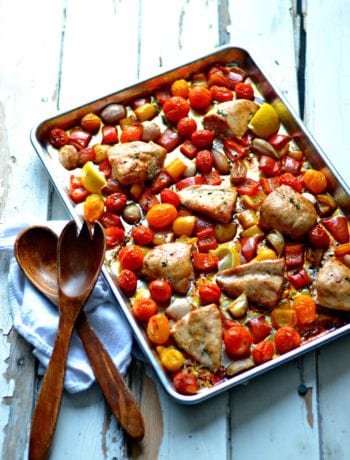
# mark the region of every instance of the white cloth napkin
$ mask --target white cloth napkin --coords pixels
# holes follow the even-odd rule
[[[41,364],[38,372],[43,373],[48,364],[56,336],[58,321],[58,311],[27,279],[18,265],[15,258],[11,257],[8,280],[9,302],[14,327],[20,335],[34,347],[33,352]],[[119,308],[115,298],[101,275],[84,309],[90,323],[119,370],[125,374],[131,359],[132,339],[131,329]],[[74,331],[68,357],[65,379],[65,388],[68,392],[74,393],[85,390],[94,382],[95,378],[82,344],[76,332]],[[62,221],[39,222],[24,221],[0,225],[0,251],[13,251],[13,244],[18,233],[31,225],[41,225],[48,226],[59,234],[66,222]]]

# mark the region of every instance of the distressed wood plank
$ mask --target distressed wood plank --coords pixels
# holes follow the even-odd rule
[[[350,4],[345,0],[339,0],[331,5],[327,2],[320,0],[303,3],[306,31],[306,63],[305,86],[306,91],[305,120],[308,127],[329,158],[349,185],[350,181],[347,153],[348,147],[347,136],[350,119],[349,111],[350,107]],[[342,460],[350,457],[348,413],[350,409],[350,396],[344,387],[350,378],[350,365],[348,351],[350,344],[350,337],[346,336],[320,349],[318,356],[318,376],[319,394],[318,399],[320,419],[320,450],[322,458]],[[326,35],[325,30],[332,30]]]

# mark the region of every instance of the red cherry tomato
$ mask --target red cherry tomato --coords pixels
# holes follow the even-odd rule
[[[301,338],[299,333],[293,328],[289,326],[282,326],[277,330],[274,338],[275,344],[276,349],[279,354],[283,354],[288,352],[300,346],[301,342]]]
[[[228,354],[233,358],[240,358],[249,355],[251,346],[253,342],[252,337],[247,328],[241,325],[234,325],[227,330],[224,334],[224,342],[225,348]]]
[[[139,225],[135,227],[131,230],[131,235],[134,241],[137,245],[145,246],[153,242],[154,236],[154,232],[149,228],[143,225]]]
[[[195,163],[196,161],[196,166],[198,171],[202,173],[209,173],[211,170],[214,164],[214,158],[212,152],[208,150],[202,150],[197,153]]]
[[[274,347],[272,343],[273,342],[263,341],[259,343],[258,343],[253,350],[252,355],[254,361],[256,365],[262,364],[269,361],[273,358],[274,351]]]
[[[193,132],[196,131],[197,127],[197,123],[196,123],[195,119],[188,117],[183,117],[178,121],[177,126],[177,130],[179,134],[183,137],[190,138]]]
[[[127,201],[127,197],[124,193],[116,192],[106,197],[105,204],[107,210],[111,212],[115,212],[120,211],[126,206]]]
[[[214,139],[214,133],[209,130],[203,129],[201,130],[197,130],[192,133],[191,138],[191,142],[195,145],[200,148],[207,148],[211,147],[212,144]]]
[[[177,209],[180,205],[181,204],[179,195],[174,191],[170,189],[166,188],[160,192],[161,203],[168,203],[174,205]]]
[[[119,227],[109,227],[105,229],[106,245],[109,247],[113,247],[121,244],[124,240],[125,233],[123,229]]]
[[[118,254],[118,259],[123,269],[128,269],[132,271],[136,271],[140,270],[143,266],[143,262],[144,256],[143,252],[141,248],[135,245],[129,245],[131,246],[126,246],[121,249]]]
[[[329,247],[330,243],[330,238],[328,234],[320,225],[317,225],[311,229],[308,234],[308,237],[310,242],[313,247],[321,249],[326,249]]]
[[[181,118],[186,117],[190,109],[190,106],[187,100],[180,96],[173,96],[164,102],[163,109],[164,114],[168,121],[172,123],[177,123]]]
[[[137,285],[137,278],[134,272],[125,269],[123,270],[122,270],[118,277],[118,282],[119,286],[126,295],[131,295],[135,292]]]
[[[219,301],[221,296],[221,289],[215,284],[208,282],[204,282],[206,283],[202,283],[199,287],[199,296],[202,304],[207,305],[213,303],[215,303]]]
[[[247,99],[251,100],[254,99],[254,90],[251,84],[247,83],[239,83],[235,85],[236,98],[241,99]]]
[[[200,110],[205,109],[211,104],[212,100],[212,95],[210,91],[210,90],[203,86],[199,85],[198,86],[194,86],[190,88],[189,94],[189,98],[191,106],[196,110]]]
[[[199,384],[193,375],[188,373],[182,372],[180,372],[174,377],[173,382],[175,389],[180,393],[186,395],[191,395],[196,394],[199,390]]]
[[[229,101],[233,99],[233,92],[225,86],[220,86],[214,85],[210,87],[210,89],[213,99],[217,100],[218,102],[222,102]]]
[[[50,131],[49,138],[50,143],[56,148],[60,148],[67,144],[68,142],[68,136],[66,132],[62,129],[58,128],[55,128]]]
[[[118,217],[118,215],[108,211],[105,211],[99,220],[102,225],[106,228],[111,227],[116,227],[123,228],[123,225],[119,215]]]
[[[165,303],[169,301],[172,295],[172,288],[170,284],[165,280],[159,279],[157,279],[150,282],[148,287],[152,297],[154,300],[161,303]]]

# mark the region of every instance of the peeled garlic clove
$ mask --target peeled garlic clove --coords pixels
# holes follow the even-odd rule
[[[279,257],[281,256],[284,250],[285,245],[285,241],[283,236],[282,233],[277,230],[272,230],[266,237],[267,240],[271,245]]]

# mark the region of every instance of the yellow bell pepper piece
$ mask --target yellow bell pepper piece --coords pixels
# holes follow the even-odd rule
[[[187,168],[187,166],[181,159],[176,157],[165,167],[166,172],[167,172],[174,181],[178,180],[183,173],[184,173]]]
[[[153,119],[157,114],[157,108],[151,103],[146,103],[142,105],[137,107],[134,111],[139,121],[141,121],[141,122]]]

